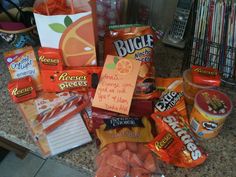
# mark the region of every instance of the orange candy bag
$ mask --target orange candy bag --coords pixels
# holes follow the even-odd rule
[[[8,90],[11,97],[14,102],[17,103],[23,102],[36,97],[36,90],[34,85],[33,82],[32,78],[29,76],[24,77],[19,79],[15,79],[13,80],[8,83]]]
[[[114,176],[121,177],[151,177],[154,173],[156,177],[160,177],[163,175],[159,166],[158,160],[156,158],[152,153],[145,145],[144,143],[128,142],[120,142],[114,143],[109,144],[102,149],[96,157],[96,165],[97,169],[95,177],[116,177]]]
[[[153,59],[154,57],[154,45],[157,39],[152,28],[148,26],[134,25],[121,25],[119,26],[111,26],[109,31],[105,34],[104,49],[105,54],[104,57],[105,59],[107,55],[112,55],[122,57],[129,59],[134,59],[141,61],[141,66],[139,72],[135,90],[134,94],[134,98],[141,99],[149,99],[154,97],[155,90],[155,71]]]
[[[197,166],[201,164],[206,160],[207,156],[198,143],[196,139],[193,135],[189,128],[189,124],[185,122],[183,117],[179,113],[178,111],[172,110],[161,113],[157,112],[151,115],[152,118],[156,123],[157,130],[159,134],[153,141],[148,144],[148,147],[160,157],[164,161],[179,167],[191,168]]]

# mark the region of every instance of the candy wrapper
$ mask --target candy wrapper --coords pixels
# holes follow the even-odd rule
[[[39,62],[41,70],[62,70],[63,68],[63,62],[62,51],[60,49],[48,48],[41,47],[38,51],[39,58]]]
[[[109,144],[102,149],[100,151],[96,157],[96,165],[97,169],[95,177],[111,177],[115,176],[120,177],[150,177],[154,175],[157,177],[164,177],[164,176],[159,166],[161,165],[159,162],[147,147],[145,147],[144,143],[128,142],[120,142],[114,143]]]
[[[154,45],[157,39],[152,28],[148,26],[132,25],[122,25],[118,26],[110,26],[109,31],[105,34],[104,49],[105,59],[107,55],[117,56],[129,59],[135,59],[141,61],[141,66],[139,72],[135,90],[134,94],[134,98],[141,99],[149,99],[154,97],[156,88],[155,87],[155,71],[153,59],[154,55]]]
[[[160,159],[167,163],[180,167],[190,168],[195,167],[201,164],[206,160],[207,156],[203,149],[199,146],[198,142],[191,132],[189,128],[189,124],[185,122],[184,118],[180,114],[178,111],[172,110],[161,113],[157,112],[151,115],[152,119],[156,122],[157,132],[158,130],[158,136],[152,141],[147,146],[160,157]]]
[[[23,102],[36,97],[36,91],[32,78],[29,76],[27,76],[19,79],[15,79],[9,82],[8,85],[8,90],[11,97],[14,102],[17,103]]]
[[[200,85],[213,86],[219,87],[221,82],[220,75],[218,70],[210,67],[206,67],[193,65],[191,68],[192,77],[192,81],[195,83]]]
[[[154,109],[155,112],[163,112],[175,109],[179,111],[182,116],[186,119],[186,123],[188,121],[187,118],[187,112],[184,98],[183,89],[183,79],[181,78],[156,78],[157,86],[158,91],[160,95],[159,99],[155,100]]]
[[[102,69],[99,67],[80,67],[76,68],[67,68],[63,70],[54,71],[52,70],[44,70],[41,75],[43,83],[43,90],[46,92],[56,92],[69,91],[73,91],[88,92],[89,89],[96,88]]]

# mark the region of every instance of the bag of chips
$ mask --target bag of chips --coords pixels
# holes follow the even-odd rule
[[[110,26],[109,31],[105,34],[104,49],[104,58],[109,55],[117,56],[130,59],[136,58],[134,59],[141,61],[141,65],[138,77],[134,94],[134,98],[141,99],[149,99],[154,97],[156,88],[155,87],[155,71],[153,59],[154,57],[154,45],[157,40],[156,36],[155,36],[154,32],[150,26],[132,25],[121,25],[117,26]]]
[[[193,135],[189,128],[189,124],[185,122],[185,119],[181,116],[179,112],[175,110],[160,112],[153,113],[151,117],[155,121],[157,129],[158,135],[155,139],[148,144],[148,147],[155,153],[159,156],[161,160],[165,161],[167,163],[172,164],[179,167],[191,168],[197,166],[201,164],[206,160],[207,156],[203,149],[199,145],[196,139]]]

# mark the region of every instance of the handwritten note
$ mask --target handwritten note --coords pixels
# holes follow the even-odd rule
[[[108,55],[106,59],[100,79],[95,95],[92,106],[95,107],[107,110],[124,114],[128,115],[134,91],[139,70],[140,66],[140,62],[134,59],[119,58],[119,57]]]

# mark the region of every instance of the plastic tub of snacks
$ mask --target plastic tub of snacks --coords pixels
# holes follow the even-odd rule
[[[214,86],[208,86],[200,85],[193,83],[192,78],[191,69],[187,69],[189,70],[185,70],[183,74],[183,90],[186,102],[189,104],[193,104],[194,102],[195,95],[196,95],[198,91],[205,89],[212,89],[216,87]]]

